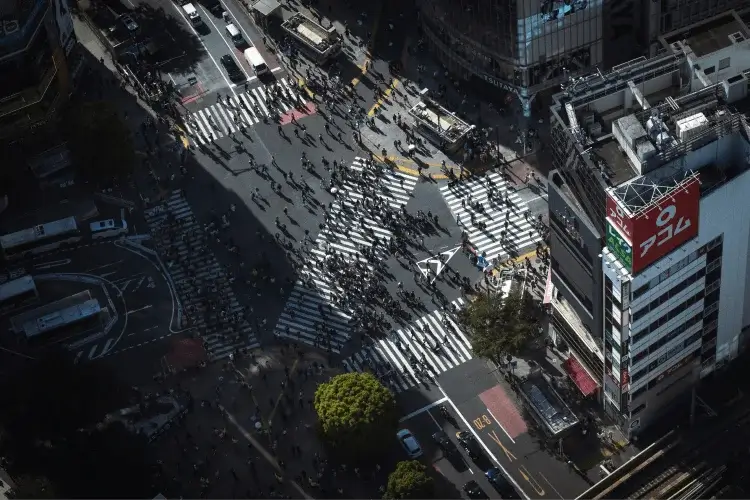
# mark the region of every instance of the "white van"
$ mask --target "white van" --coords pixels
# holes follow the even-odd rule
[[[196,9],[192,3],[187,3],[182,6],[183,11],[190,22],[194,27],[202,26],[203,21]]]
[[[234,24],[230,23],[226,25],[226,31],[235,46],[240,46],[245,43],[245,41],[240,32]]]
[[[250,47],[244,51],[244,55],[246,60],[253,70],[256,75],[261,75],[267,73],[269,69],[259,51],[254,47]]]
[[[117,221],[113,219],[109,219],[91,223],[90,226],[91,233],[94,240],[104,238],[115,237],[127,234],[128,230],[128,226],[125,220],[123,219]]]

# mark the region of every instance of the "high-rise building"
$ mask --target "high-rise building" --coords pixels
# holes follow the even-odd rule
[[[507,91],[518,96],[526,114],[530,114],[530,105],[537,92],[557,86],[571,74],[600,65],[603,57],[604,0],[510,0],[418,0],[420,23],[425,40],[436,57],[452,72]]]
[[[699,381],[738,356],[750,337],[744,334],[750,323],[750,205],[746,201],[750,188],[750,128],[744,111],[750,108],[750,31],[741,16],[733,11],[660,38],[663,55],[648,59],[642,57],[611,69],[571,80],[555,98],[550,121],[555,170],[548,176],[551,265],[545,298],[551,310],[551,333],[556,342],[569,346],[568,373],[583,393],[598,400],[626,433],[634,434],[651,423]]]
[[[81,66],[80,54],[76,51],[77,41],[73,28],[73,23],[67,0],[0,0],[0,141],[10,142],[17,139],[33,129],[49,122],[58,113],[72,91],[72,74]]]
[[[747,7],[745,0],[417,0],[421,26],[425,40],[436,58],[455,75],[518,96],[525,114],[530,115],[530,104],[538,93],[553,89],[570,77],[596,70],[604,70],[637,56],[654,56],[663,50],[659,36],[709,18],[730,9]]]

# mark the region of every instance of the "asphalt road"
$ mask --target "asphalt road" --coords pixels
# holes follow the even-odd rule
[[[81,286],[92,291],[92,295],[99,300],[102,307],[107,307],[114,322],[108,330],[98,330],[87,335],[79,335],[73,338],[66,338],[62,341],[77,363],[101,359],[123,350],[135,348],[159,340],[174,331],[175,305],[171,291],[157,261],[147,254],[139,253],[121,244],[112,242],[85,244],[77,247],[40,256],[26,264],[27,271],[37,279],[59,283],[58,288],[66,286],[72,291],[66,293],[64,288],[60,289],[57,295],[65,296],[76,292]],[[61,297],[40,297],[42,302],[50,302]],[[68,282],[75,285],[59,285]],[[62,340],[55,337],[54,342]]]

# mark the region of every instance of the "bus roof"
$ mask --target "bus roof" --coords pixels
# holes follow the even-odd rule
[[[35,285],[32,276],[28,275],[7,282],[0,285],[0,303],[19,295],[35,289]]]
[[[40,240],[77,230],[78,226],[75,217],[67,217],[67,218],[38,225],[31,228],[21,230],[6,235],[0,236],[0,247],[7,250],[36,240]]]
[[[23,329],[27,338],[31,338],[67,325],[72,324],[100,313],[101,308],[97,299],[90,299],[82,303],[71,306],[45,315],[29,321],[23,325]]]

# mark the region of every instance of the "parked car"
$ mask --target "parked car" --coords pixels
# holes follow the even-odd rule
[[[231,81],[245,81],[245,75],[235,61],[230,55],[225,55],[220,58],[221,65],[223,65]]]
[[[463,489],[466,494],[472,499],[489,499],[488,495],[484,492],[476,481],[472,480],[463,485]]]
[[[421,457],[424,454],[418,441],[408,429],[402,429],[397,432],[397,438],[401,444],[408,456],[413,459]]]
[[[129,15],[124,15],[119,18],[122,23],[128,31],[132,33],[138,31],[139,27],[138,23]]]
[[[460,453],[454,443],[451,441],[446,433],[442,431],[440,431],[433,434],[432,437],[436,443],[444,452],[446,456],[453,457],[455,458],[456,456],[460,457]]]

